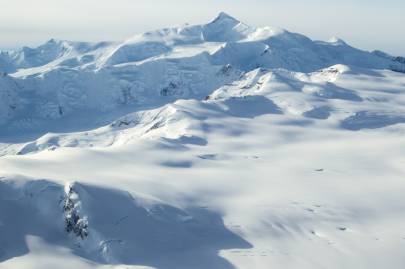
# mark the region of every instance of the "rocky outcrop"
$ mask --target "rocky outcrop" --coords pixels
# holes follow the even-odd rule
[[[66,232],[71,233],[83,239],[89,235],[88,227],[88,222],[87,217],[80,214],[81,205],[78,194],[75,191],[73,186],[69,185],[66,189],[66,195],[63,201],[63,207],[65,222],[65,226]]]

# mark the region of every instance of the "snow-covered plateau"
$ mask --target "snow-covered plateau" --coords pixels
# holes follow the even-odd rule
[[[405,59],[379,51],[368,52],[358,49],[337,38],[326,41],[314,41],[302,35],[271,27],[258,28],[247,25],[224,13],[220,15],[208,24],[168,28],[137,35],[124,41],[92,43],[51,40],[39,47],[0,52],[0,269],[96,268],[103,269],[239,269],[302,268],[404,269],[405,264]]]

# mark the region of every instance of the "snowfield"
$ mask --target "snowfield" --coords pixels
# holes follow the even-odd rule
[[[328,41],[314,41],[302,35],[271,27],[256,28],[243,23],[222,12],[217,18],[208,24],[164,29],[137,35],[122,42],[89,43],[52,40],[39,47],[0,52],[0,269],[34,268],[169,269],[368,268],[404,269],[405,264],[405,59],[378,51],[368,52],[356,49],[336,37]]]

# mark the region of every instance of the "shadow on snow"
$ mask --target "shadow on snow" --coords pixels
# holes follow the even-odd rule
[[[95,262],[103,264],[125,264],[150,266],[161,269],[203,268],[222,269],[233,269],[233,265],[218,255],[219,250],[252,248],[249,243],[226,228],[223,222],[221,215],[214,211],[199,207],[178,208],[164,203],[135,197],[128,192],[75,183],[72,187],[75,191],[80,202],[81,214],[86,215],[88,222],[88,235],[84,240],[66,232],[65,221],[66,216],[62,205],[65,194],[63,186],[43,180],[39,181],[0,181],[0,262],[27,254],[29,250],[25,239],[28,234],[39,237],[52,245],[62,246],[72,250],[74,254]]]

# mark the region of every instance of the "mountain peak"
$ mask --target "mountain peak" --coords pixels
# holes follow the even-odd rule
[[[60,43],[60,41],[54,38],[52,38],[50,39],[45,43],[51,44],[54,43]]]
[[[214,23],[222,21],[231,21],[237,23],[241,22],[230,15],[224,12],[220,12],[216,18],[211,22]]]
[[[330,43],[337,45],[347,45],[347,43],[343,40],[335,36],[333,37],[332,37],[327,41]]]
[[[247,35],[253,31],[253,28],[241,22],[224,12],[221,12],[213,21],[207,24],[203,25],[203,36],[205,41],[212,42],[224,42],[237,41],[246,38]]]

